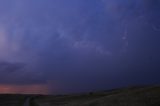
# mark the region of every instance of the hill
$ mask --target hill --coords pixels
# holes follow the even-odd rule
[[[56,96],[40,96],[36,98],[35,99],[36,104],[40,106],[160,106],[160,86],[154,86],[152,87],[133,87],[129,88],[117,89],[107,91],[97,92],[92,92],[85,94],[70,95]]]
[[[24,106],[24,104],[29,104],[29,106],[160,106],[160,86],[150,86],[146,87],[137,87],[123,88],[111,90],[104,91],[98,92],[91,92],[82,94],[62,95],[52,96],[54,95],[21,95],[5,94],[1,94],[0,97],[0,106]]]

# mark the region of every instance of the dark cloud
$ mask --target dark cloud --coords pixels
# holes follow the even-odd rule
[[[0,62],[0,83],[3,84],[19,85],[32,84],[41,84],[45,83],[44,80],[43,81],[40,77],[36,76],[34,72],[33,71],[29,71],[28,72],[27,67],[24,63],[20,63],[4,62]],[[38,74],[37,72],[36,74]],[[32,76],[33,74],[33,78]]]
[[[22,69],[24,66],[23,64],[17,63],[1,62],[0,63],[0,71],[3,71],[11,73]]]
[[[159,82],[158,73],[159,67],[158,65],[160,60],[159,55],[160,50],[159,45],[159,36],[160,31],[159,20],[160,15],[159,12],[159,2],[151,0],[88,0],[41,0],[38,2],[34,0],[17,0],[13,1],[0,1],[0,52],[0,60],[2,61],[0,64],[0,83],[21,84],[49,83],[52,87],[56,83],[61,92],[82,91],[95,90],[135,84],[141,83],[155,83]],[[145,76],[144,73],[148,73]]]

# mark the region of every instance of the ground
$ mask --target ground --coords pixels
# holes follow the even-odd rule
[[[160,87],[158,86],[151,87],[134,87],[119,89],[112,90],[99,92],[92,92],[84,94],[74,95],[52,96],[41,96],[34,100],[40,105],[38,106],[160,106]]]
[[[132,87],[119,89],[109,90],[97,92],[92,92],[79,94],[65,95],[56,95],[58,96],[50,95],[12,95],[6,94],[0,95],[0,106],[24,106],[24,103],[30,106],[160,106],[160,86],[149,86],[145,87]],[[27,103],[24,102],[29,102]]]

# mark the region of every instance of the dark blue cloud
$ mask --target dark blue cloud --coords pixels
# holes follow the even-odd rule
[[[54,82],[58,83],[61,92],[82,91],[95,90],[135,84],[155,83],[159,82],[158,74],[159,66],[158,66],[160,58],[159,57],[159,33],[160,29],[159,22],[159,1],[146,0],[148,1],[140,0],[129,1],[127,0],[51,0],[17,0],[8,2],[3,0],[4,1],[0,1],[0,15],[1,13],[0,22],[0,57],[1,61],[7,62],[7,71],[0,71],[0,73],[12,78],[12,81],[1,78],[2,83],[19,84],[48,83]],[[26,64],[22,68],[19,63]],[[4,67],[0,65],[0,70]],[[147,73],[145,77],[143,73]]]

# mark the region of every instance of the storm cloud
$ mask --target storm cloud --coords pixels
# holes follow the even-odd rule
[[[160,10],[159,5],[159,1],[143,0],[79,0],[38,0],[40,1],[32,0],[18,0],[10,1],[0,0],[0,77],[0,83],[3,84],[26,85],[33,84],[47,84],[51,88],[50,92],[55,92],[51,90],[57,88],[57,92],[78,92],[94,90],[100,90],[129,85],[158,83],[160,80],[158,77],[160,67],[158,65],[160,60],[159,55],[160,50],[159,46],[160,23],[159,19],[160,15],[158,12]]]

